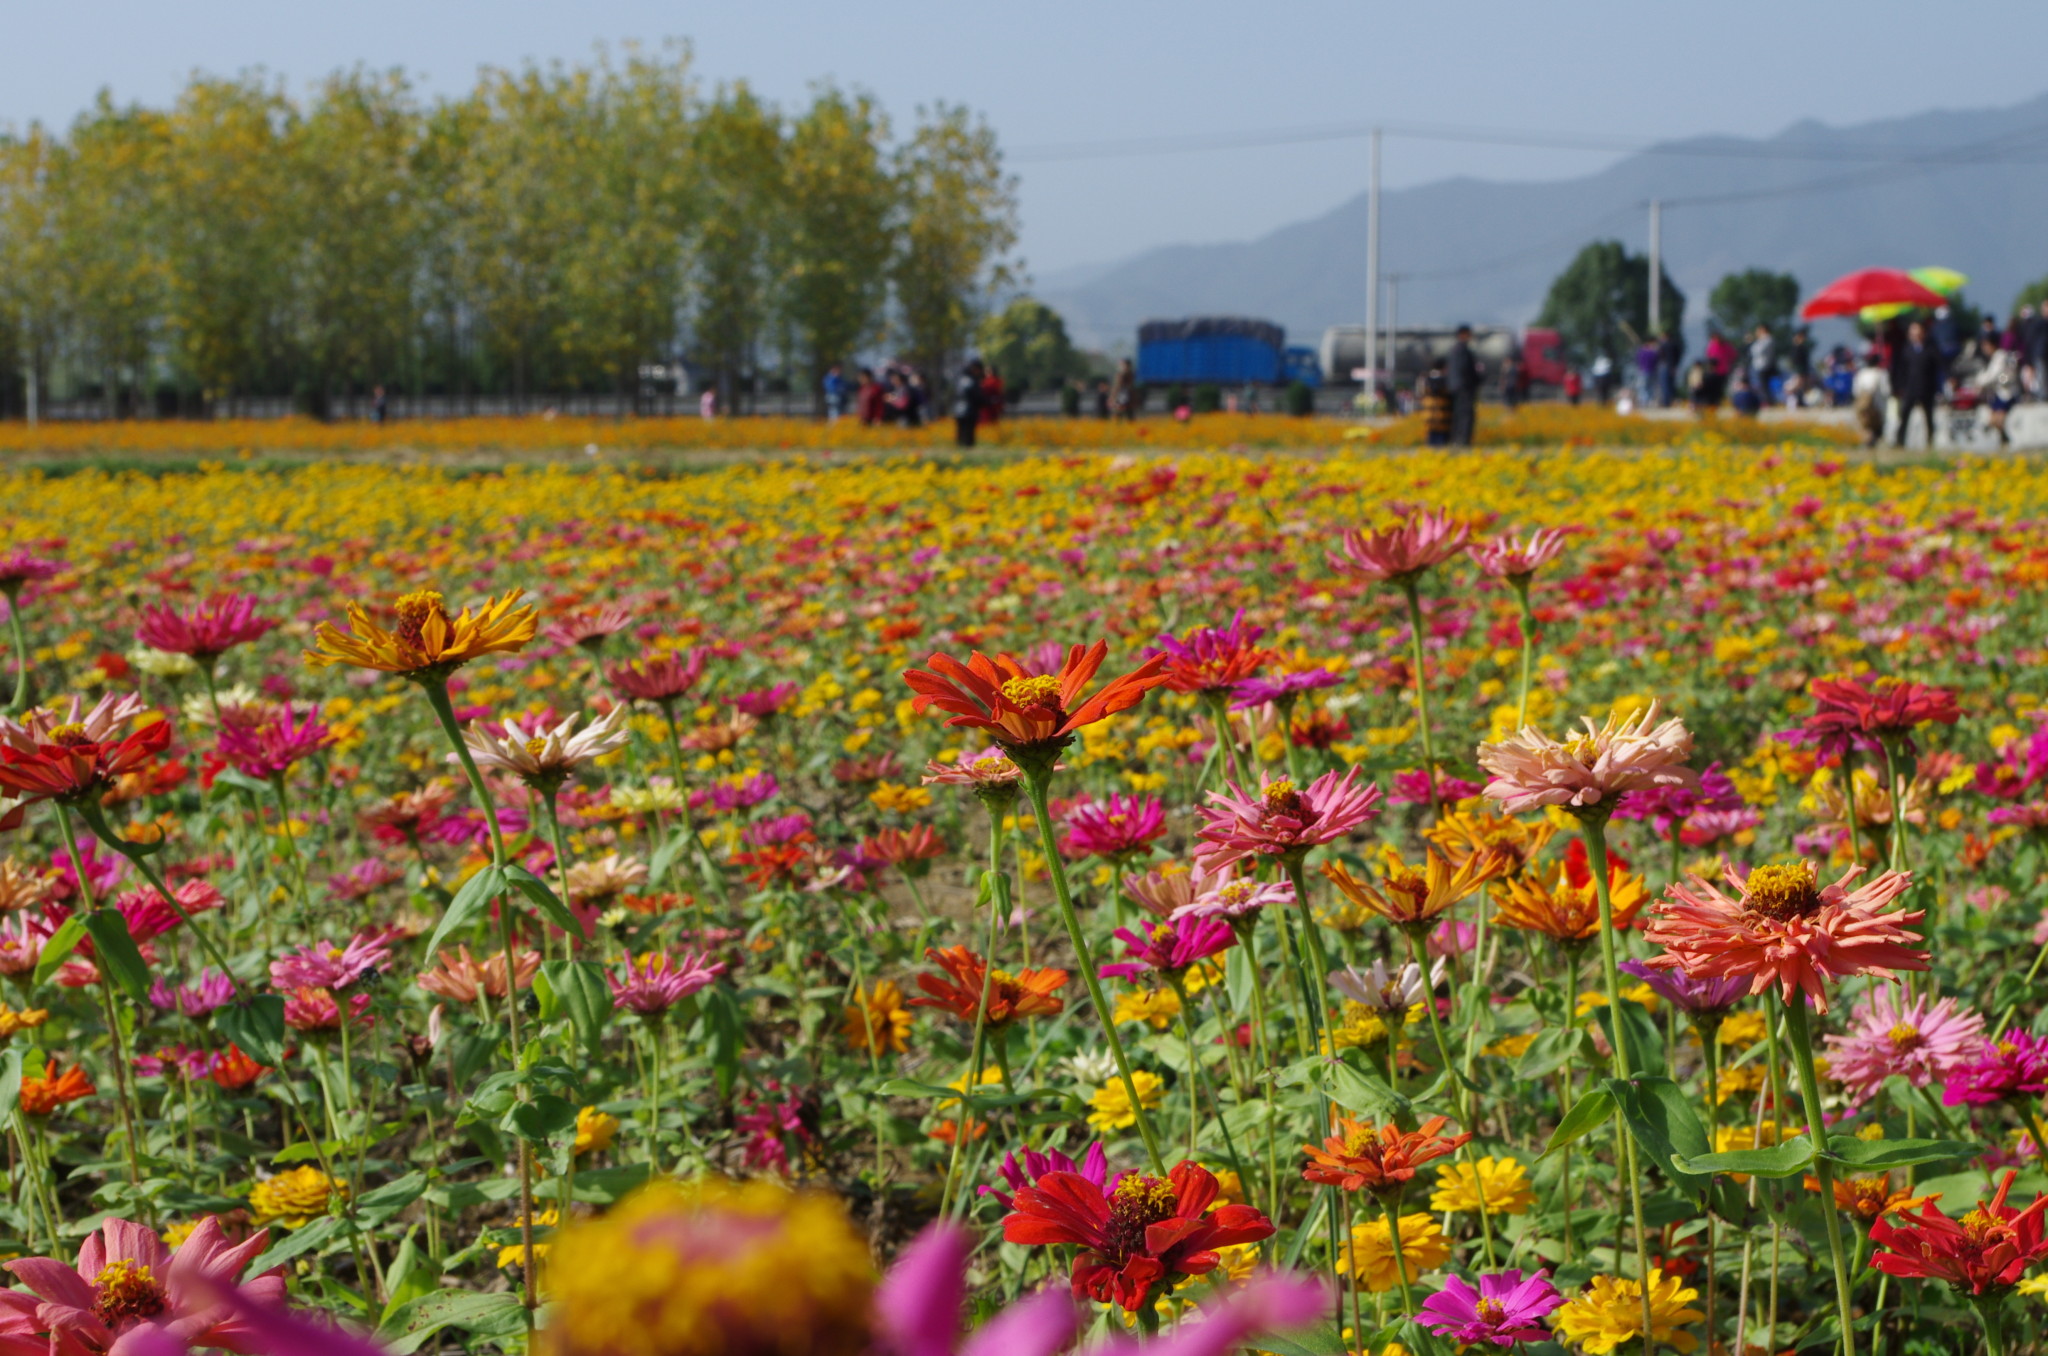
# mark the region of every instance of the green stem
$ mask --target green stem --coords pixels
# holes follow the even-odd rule
[[[1517,704],[1517,731],[1527,726],[1528,697],[1532,678],[1534,619],[1529,599],[1530,576],[1509,576],[1509,583],[1516,593],[1519,608],[1521,645],[1518,706]]]
[[[1598,901],[1600,953],[1611,1024],[1614,1070],[1624,1082],[1633,1078],[1630,1044],[1620,1005],[1621,996],[1612,913],[1609,860],[1605,842],[1605,806],[1580,821]],[[1645,1355],[1654,1350],[1649,1254],[1639,1175],[1634,1166],[1633,1139],[1621,1117],[1615,1117],[1617,1148],[1617,1169],[1626,1177],[1637,1240],[1638,1261],[1642,1290]]]
[[[18,589],[7,593],[9,617],[17,668],[16,682],[8,710],[9,714],[18,714],[26,707],[29,678],[29,655],[26,634],[21,618],[21,608]]]
[[[1432,821],[1441,815],[1428,705],[1423,632],[1424,626],[1417,578],[1407,577],[1400,581],[1406,600],[1410,620],[1417,722],[1425,773],[1428,780]]]
[[[1126,1051],[1116,1029],[1113,1012],[1107,1003],[1090,949],[1078,919],[1053,829],[1048,794],[1052,768],[1026,768],[1025,791],[1032,805],[1056,901],[1086,987],[1114,1059],[1155,1174],[1164,1178],[1166,1169],[1149,1115],[1140,1101]]]
[[[675,787],[679,802],[678,813],[682,829],[687,836],[693,855],[698,860],[701,874],[714,886],[723,902],[731,902],[725,877],[695,829],[685,779],[679,729],[673,710],[673,701],[660,703],[669,736],[668,750]]]
[[[1404,1314],[1412,1317],[1416,1313],[1400,1230],[1398,1197],[1381,1202],[1389,1225],[1390,1243],[1395,1261]],[[1357,1282],[1358,1278],[1354,1273],[1353,1281]]]
[[[1888,838],[1891,870],[1904,871],[1908,869],[1908,827],[1905,810],[1905,784],[1901,774],[1897,738],[1887,736],[1881,742],[1884,753],[1891,818]]]
[[[1475,1119],[1470,1090],[1459,1082],[1436,1006],[1429,969],[1418,930],[1404,928],[1412,960],[1418,970],[1424,990],[1423,1000],[1428,1020],[1445,1075],[1454,1081],[1455,1101],[1465,1130],[1475,1130]],[[1482,1174],[1469,1140],[1460,1149],[1461,1158],[1471,1170],[1474,1190],[1478,1200],[1483,1249],[1489,1269],[1497,1265],[1490,1216]]]
[[[1833,1164],[1827,1153],[1827,1140],[1805,999],[1802,994],[1798,1002],[1788,1003],[1780,999],[1795,1058],[1794,1063],[1805,1107],[1808,1134],[1814,1150],[1814,1166],[1836,1283],[1843,1356],[1855,1356],[1851,1281],[1841,1233],[1840,1212],[1833,1207]]]
[[[302,914],[310,914],[309,892],[305,864],[296,844],[285,785],[285,774],[281,772],[270,778],[280,816],[280,833],[285,845],[286,855],[292,867],[298,890],[298,901]]]

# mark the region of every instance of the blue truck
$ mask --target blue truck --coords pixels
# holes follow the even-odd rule
[[[1260,320],[1231,317],[1197,317],[1174,321],[1148,321],[1139,328],[1136,369],[1138,380],[1145,385],[1212,384],[1222,386],[1287,384],[1299,380],[1310,386],[1320,385],[1321,375],[1317,352],[1307,347],[1288,347],[1282,327]]]

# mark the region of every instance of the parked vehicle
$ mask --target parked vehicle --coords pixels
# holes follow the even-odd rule
[[[1561,386],[1566,371],[1560,335],[1553,329],[1532,328],[1519,332],[1507,327],[1475,326],[1472,339],[1474,352],[1491,373],[1497,373],[1510,354],[1519,352],[1531,384]],[[1427,370],[1432,360],[1447,355],[1455,339],[1455,329],[1440,327],[1403,327],[1397,331],[1381,331],[1380,381],[1386,382],[1390,364],[1395,385],[1409,385]],[[1364,326],[1344,325],[1326,329],[1319,352],[1325,380],[1332,383],[1358,383],[1364,360]]]
[[[1274,385],[1290,379],[1284,329],[1266,321],[1232,317],[1198,317],[1174,321],[1149,321],[1139,327],[1136,377],[1142,385]]]

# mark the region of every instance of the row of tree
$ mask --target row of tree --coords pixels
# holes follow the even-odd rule
[[[102,396],[109,414],[210,406],[252,395],[293,394],[315,413],[376,383],[409,393],[639,392],[643,365],[684,361],[719,381],[726,403],[773,378],[815,391],[824,369],[882,342],[936,372],[969,348],[990,296],[1009,284],[1018,209],[992,130],[962,107],[923,109],[901,139],[868,96],[822,85],[803,108],[783,111],[739,85],[704,91],[692,77],[686,49],[484,74],[466,96],[427,101],[402,73],[337,73],[301,101],[260,77],[194,79],[169,109],[117,105],[105,94],[61,136],[38,128],[0,140],[0,369]],[[25,392],[16,376],[0,385],[18,410]]]

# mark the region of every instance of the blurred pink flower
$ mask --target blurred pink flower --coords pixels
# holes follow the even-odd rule
[[[1589,718],[1584,722],[1586,733],[1561,744],[1529,726],[1501,741],[1479,745],[1477,760],[1492,778],[1483,792],[1511,815],[1552,805],[1570,808],[1610,807],[1626,792],[1664,786],[1698,788],[1698,776],[1686,763],[1692,753],[1692,736],[1677,717],[1656,724],[1661,705],[1655,701],[1625,718],[1613,714],[1597,729]]]
[[[1377,815],[1382,792],[1374,782],[1359,786],[1360,769],[1352,768],[1340,775],[1330,771],[1302,791],[1286,779],[1265,781],[1255,799],[1234,783],[1209,794],[1210,804],[1200,807],[1205,821],[1199,832],[1198,862],[1212,871],[1248,857],[1270,856],[1298,863],[1312,848],[1342,838]]]
[[[1464,550],[1469,536],[1469,525],[1453,520],[1446,511],[1418,511],[1390,528],[1346,531],[1341,538],[1342,553],[1329,553],[1328,559],[1332,569],[1373,581],[1406,582]]]

